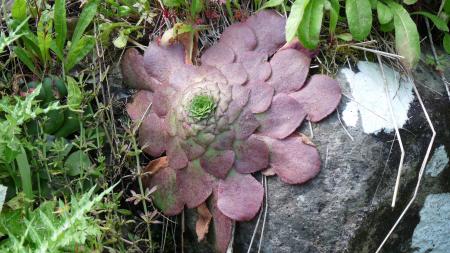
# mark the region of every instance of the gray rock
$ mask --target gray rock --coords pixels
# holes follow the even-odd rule
[[[426,170],[426,174],[431,176],[434,177],[438,176],[446,167],[448,164],[449,160],[446,150],[445,152],[445,147],[441,144],[435,151],[433,155],[427,165]]]
[[[446,193],[444,194],[431,194],[426,197],[424,206],[420,212],[420,222],[415,229],[412,238],[412,247],[417,248],[414,252],[419,253],[447,253],[450,249],[450,193]]]
[[[401,131],[406,153],[398,199],[395,209],[391,207],[392,198],[400,154],[399,148],[393,133],[365,134],[360,127],[345,128],[337,113],[342,112],[349,100],[344,96],[338,111],[322,122],[312,125],[314,136],[312,140],[318,147],[322,161],[322,170],[316,178],[303,185],[287,185],[275,177],[268,178],[268,209],[265,223],[261,218],[250,252],[258,252],[258,245],[261,238],[261,251],[266,253],[309,252],[374,252],[382,241],[412,196],[421,163],[431,137],[431,133],[416,97],[408,113],[409,119]],[[448,98],[442,95],[446,93],[439,76],[428,66],[421,64],[415,73],[415,82],[420,92],[438,134],[435,147],[443,146],[448,150],[450,146],[450,115]],[[416,200],[385,245],[382,252],[411,252],[411,239],[414,228],[420,220],[418,214],[426,195],[433,193],[450,192],[450,171],[447,166],[435,177],[425,174]],[[237,224],[235,236],[234,253],[248,252],[256,223],[256,219],[251,222]],[[187,249],[195,249],[190,252],[201,252],[198,248],[206,243],[198,244],[193,240],[188,242]],[[340,78],[345,95],[350,94],[344,79]],[[300,131],[310,136],[308,124],[304,124]],[[188,226],[188,234],[194,234],[194,228]],[[264,233],[261,237],[261,228],[264,222]]]

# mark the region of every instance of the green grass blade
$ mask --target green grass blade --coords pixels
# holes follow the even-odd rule
[[[97,10],[98,1],[97,0],[93,0],[88,3],[83,9],[83,10],[80,15],[72,37],[72,47],[74,47],[76,43],[77,44],[78,40],[80,40],[86,29],[89,25],[93,19],[96,14]]]
[[[31,169],[28,160],[27,155],[23,147],[21,147],[21,152],[17,155],[16,160],[18,166],[19,172],[21,179],[22,184],[22,188],[24,192],[26,197],[30,199],[33,199],[32,183],[31,176]]]
[[[289,42],[295,37],[299,26],[304,16],[305,10],[309,3],[309,0],[296,0],[293,4],[291,8],[291,11],[287,20],[285,29],[286,31],[286,41]]]
[[[95,38],[91,36],[84,36],[71,46],[68,54],[66,58],[65,67],[65,71],[68,72],[90,52],[91,52],[95,45]]]
[[[67,35],[67,31],[66,12],[66,1],[64,0],[55,0],[54,11],[54,24],[56,40],[56,44],[60,51],[63,51]]]

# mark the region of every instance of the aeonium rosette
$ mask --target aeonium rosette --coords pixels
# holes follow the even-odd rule
[[[315,147],[294,132],[306,118],[314,123],[322,120],[336,109],[341,97],[341,91],[337,82],[326,75],[314,75],[307,80],[311,57],[296,43],[286,44],[284,30],[286,19],[273,11],[262,11],[250,17],[245,22],[233,24],[224,31],[219,41],[204,52],[200,58],[201,66],[185,64],[185,50],[181,44],[162,46],[155,42],[150,43],[143,57],[134,49],[129,49],[125,54],[121,63],[124,80],[129,86],[140,90],[126,109],[133,121],[138,122],[142,119],[138,135],[139,141],[145,152],[157,158],[165,152],[168,165],[154,174],[148,182],[148,187],[158,186],[153,198],[154,202],[166,216],[180,214],[184,207],[193,208],[200,206],[209,198],[213,217],[217,251],[225,252],[231,237],[232,221],[249,221],[259,212],[264,195],[263,187],[250,173],[270,169],[288,184],[301,184],[316,176],[320,169],[320,157]]]

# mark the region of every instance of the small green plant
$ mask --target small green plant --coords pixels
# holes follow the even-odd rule
[[[40,76],[51,71],[51,67],[57,66],[55,60],[63,65],[63,72],[67,73],[78,63],[90,53],[95,45],[95,36],[85,34],[86,30],[97,12],[98,0],[89,1],[84,7],[80,15],[76,26],[73,31],[72,38],[68,41],[68,29],[66,15],[66,0],[56,0],[52,9],[45,9],[37,14],[35,18],[37,23],[37,27],[35,32],[27,22],[19,31],[24,34],[17,42],[14,52],[23,64],[27,66],[34,74]],[[21,23],[25,22],[31,13],[27,7],[27,0],[15,0],[10,14],[12,15],[11,30],[16,30]]]
[[[65,203],[61,200],[47,201],[43,203],[37,208],[29,212],[24,213],[21,209],[6,208],[0,217],[0,235],[4,236],[8,236],[9,240],[4,240],[0,242],[0,252],[43,252],[85,252],[95,250],[98,246],[92,243],[96,237],[100,236],[102,232],[100,225],[89,213],[95,210],[104,197],[112,191],[116,184],[97,195],[93,196],[96,186],[93,187],[88,191],[79,197],[72,196],[70,203]]]

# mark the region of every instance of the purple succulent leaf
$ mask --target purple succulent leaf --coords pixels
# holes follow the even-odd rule
[[[260,135],[257,137],[266,142],[270,150],[270,166],[280,178],[284,182],[291,184],[302,184],[315,177],[320,171],[320,157],[316,148],[303,142],[301,138],[297,135],[292,135],[286,139],[280,140]]]
[[[288,94],[292,97],[296,99],[298,103],[300,103],[308,115],[308,119],[312,122],[317,122],[323,119],[334,111],[338,105],[342,96],[340,87],[337,81],[325,75],[313,75],[305,87],[298,91],[294,93]]]
[[[254,133],[256,129],[260,126],[260,123],[255,116],[250,110],[246,109],[244,109],[239,116],[237,120],[233,123],[233,127],[236,134],[236,138],[240,140],[246,139],[247,138],[252,134]]]
[[[205,152],[205,148],[202,145],[198,144],[194,138],[190,138],[181,142],[180,141],[180,145],[183,149],[184,150],[189,161],[191,161],[199,157]]]
[[[134,95],[131,103],[127,104],[127,112],[133,122],[137,122],[143,118],[144,114],[152,103],[153,99],[153,93],[149,91],[145,90],[141,90]]]
[[[144,65],[146,70],[149,75],[157,79],[163,83],[167,83],[169,80],[169,78],[173,72],[177,71],[185,66],[184,59],[185,52],[184,47],[180,44],[176,44],[166,47],[158,45],[156,42],[151,42],[147,48],[144,55]]]
[[[235,51],[237,55],[240,55],[242,52],[251,51],[256,47],[257,43],[256,35],[251,28],[244,23],[235,23],[225,29],[220,38],[220,43],[223,43],[227,45]]]
[[[235,165],[235,169],[240,173],[244,174],[253,173],[259,171],[268,167],[269,163],[269,149],[267,145],[264,141],[258,139],[253,135],[244,141],[237,141],[235,145],[236,158]]]
[[[217,134],[213,143],[211,143],[211,147],[218,150],[230,150],[233,148],[233,144],[235,139],[235,134],[234,130],[230,130]]]
[[[264,192],[263,186],[251,175],[247,174],[241,174],[235,171],[231,171],[229,175],[223,180],[219,181],[218,192],[218,208],[222,213],[233,220],[240,221],[250,221],[258,212],[262,203]]]
[[[274,93],[274,88],[266,83],[262,81],[255,81],[247,84],[246,86],[251,89],[250,98],[248,105],[250,109],[253,113],[261,113],[267,111],[267,110],[270,106],[271,105]]]
[[[234,85],[232,91],[232,96],[233,100],[231,102],[228,107],[227,115],[230,123],[234,122],[240,115],[243,109],[248,102],[250,95],[251,90],[247,87],[238,85]]]
[[[176,71],[170,73],[168,77],[168,83],[176,90],[182,90],[186,89],[193,80],[199,75],[198,71],[198,67],[193,65],[184,65],[179,67]]]
[[[174,96],[175,92],[175,90],[169,86],[165,86],[167,87],[162,87],[155,90],[154,97],[152,107],[153,110],[158,116],[163,117],[167,115],[169,109],[170,103],[170,98]]]
[[[221,179],[225,178],[232,167],[235,159],[235,153],[231,150],[216,150],[212,148],[209,148],[200,159],[200,163],[203,169],[216,177]]]
[[[207,65],[211,66],[218,67],[228,64],[233,63],[235,58],[234,51],[224,43],[218,43],[214,45],[213,45],[203,52],[201,59],[202,65]]]
[[[121,61],[121,68],[123,79],[125,84],[132,88],[136,89],[154,91],[162,84],[159,81],[152,77],[148,74],[144,67],[144,59],[142,55],[134,48],[129,48],[125,53]]]
[[[218,192],[217,188],[213,190],[212,199],[212,205],[211,212],[213,216],[213,221],[215,241],[215,248],[217,252],[222,253],[226,253],[230,242],[231,241],[233,225],[233,220],[223,214],[219,209],[217,205],[218,199]]]
[[[152,194],[153,203],[166,215],[171,216],[181,213],[184,207],[184,203],[181,195],[179,189],[177,179],[177,174],[175,170],[169,167],[161,169],[146,182],[144,182],[150,190],[151,189],[156,186],[157,190]]]
[[[166,129],[166,125],[163,119],[159,117],[154,113],[149,113],[144,119],[139,128],[138,139],[140,145],[144,148],[144,152],[152,156],[156,157],[161,155],[166,149],[167,142],[168,138],[167,130]]]
[[[204,171],[200,164],[199,160],[194,160],[189,162],[188,166],[184,169],[176,171],[177,175],[177,182],[180,193],[185,203],[188,208],[192,208],[196,207],[205,202],[207,198],[211,195],[216,179],[212,176]]]
[[[268,58],[267,54],[262,52],[253,51],[243,52],[239,57],[238,62],[241,62],[248,74],[248,80],[252,81],[256,81],[260,80],[265,81],[270,77],[271,73],[271,67],[267,60]]]
[[[274,138],[282,139],[288,136],[293,133],[296,129],[302,122],[306,116],[306,113],[303,109],[302,105],[294,99],[286,94],[280,93],[275,96],[270,107],[266,112],[255,115],[261,125],[258,131],[262,134]]]
[[[229,64],[223,65],[219,67],[220,71],[223,73],[227,80],[229,85],[237,86],[238,85],[242,85],[248,80],[248,76],[246,71],[241,63],[233,63]]]
[[[292,49],[287,49],[276,52],[270,61],[272,69],[272,74],[270,78],[267,82],[274,87],[277,93],[288,93],[296,91],[303,87],[308,74],[311,59],[307,56],[299,51]]]
[[[189,161],[187,156],[183,148],[181,147],[180,142],[178,137],[173,137],[168,143],[167,151],[167,155],[169,162],[169,166],[174,169],[182,169],[186,167]]]
[[[264,53],[268,55],[274,54],[282,45],[286,43],[285,38],[285,29],[286,19],[280,14],[273,10],[263,10],[258,12],[254,15],[248,18],[248,20],[244,23],[247,25],[253,30],[256,36],[258,42],[255,51]]]

